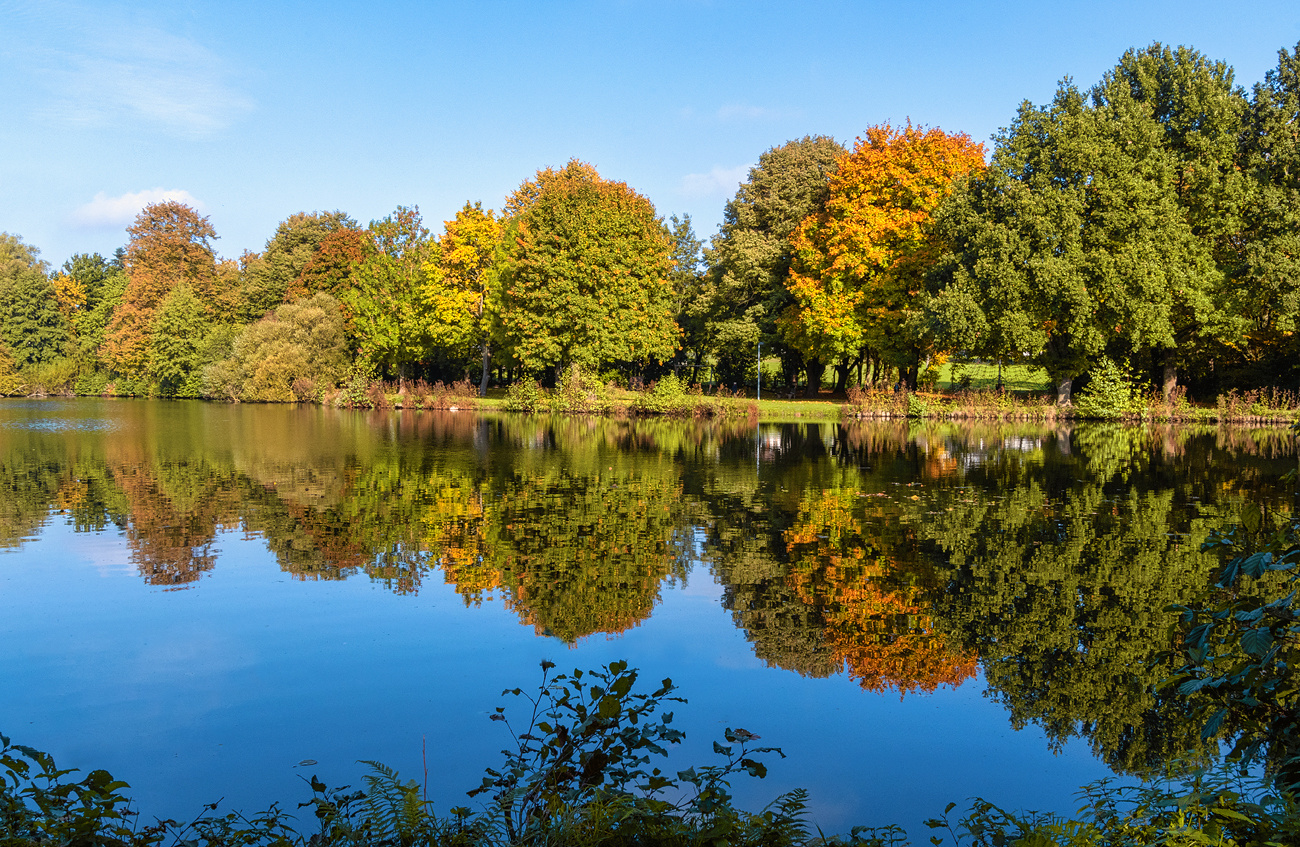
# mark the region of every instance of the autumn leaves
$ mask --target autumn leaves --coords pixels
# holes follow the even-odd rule
[[[803,220],[791,239],[795,257],[788,287],[795,300],[777,320],[784,337],[806,356],[828,361],[857,357],[864,346],[887,353],[890,360],[914,364],[935,345],[934,339],[912,329],[908,322],[909,312],[924,287],[925,276],[943,249],[933,234],[932,215],[956,179],[983,168],[983,147],[962,134],[950,135],[938,129],[926,129],[909,124],[897,129],[887,125],[869,127],[850,153],[839,159],[823,209]]]

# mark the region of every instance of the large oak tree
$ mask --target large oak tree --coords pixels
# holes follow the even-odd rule
[[[1018,359],[1023,355],[1047,369],[1058,386],[1058,400],[1069,403],[1074,380],[1105,356],[1161,359],[1168,367],[1166,390],[1172,390],[1175,365],[1213,340],[1239,331],[1224,308],[1225,245],[1231,241],[1232,175],[1230,135],[1240,109],[1230,70],[1187,49],[1172,51],[1156,46],[1127,54],[1101,84],[1086,94],[1066,80],[1049,106],[1022,105],[1013,125],[998,136],[990,169],[961,188],[940,211],[938,225],[953,250],[936,278],[942,285],[931,311],[951,345],[989,358]]]
[[[672,357],[680,333],[672,318],[670,236],[649,200],[622,182],[603,179],[592,166],[573,160],[561,170],[543,169],[510,197],[500,295],[500,330],[508,349],[525,371],[535,373],[577,365],[588,370],[610,366],[639,367],[649,360],[664,361]]]

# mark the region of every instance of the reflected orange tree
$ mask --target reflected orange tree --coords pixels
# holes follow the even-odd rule
[[[788,581],[801,601],[819,611],[833,656],[863,688],[871,691],[932,692],[942,685],[956,686],[975,675],[978,657],[951,644],[936,627],[928,607],[923,569],[914,563],[900,562],[896,555],[909,539],[874,538],[864,525],[860,494],[852,489],[832,489],[805,495],[793,526],[783,533],[790,560]]]

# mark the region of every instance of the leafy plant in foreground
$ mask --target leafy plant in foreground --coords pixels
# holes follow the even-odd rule
[[[1300,609],[1297,605],[1296,583],[1300,581],[1300,519],[1293,518],[1275,531],[1267,526],[1265,514],[1256,506],[1243,513],[1243,526],[1210,537],[1204,548],[1219,550],[1227,559],[1216,586],[1227,595],[1223,601],[1202,607],[1173,606],[1183,630],[1184,664],[1162,686],[1176,686],[1181,695],[1201,694],[1209,705],[1202,709],[1206,720],[1202,733],[1206,739],[1217,734],[1225,723],[1235,728],[1236,742],[1230,755],[1248,764],[1264,751],[1281,787],[1294,794],[1300,793],[1300,725],[1296,724],[1300,705],[1300,680],[1295,671],[1300,662]]]
[[[578,810],[617,808],[620,821],[632,831],[644,826],[647,818],[673,818],[723,834],[757,822],[764,829],[800,831],[804,794],[784,795],[754,821],[733,809],[728,777],[740,771],[762,778],[767,767],[753,757],[780,749],[749,746],[759,737],[743,729],[726,729],[726,745],[715,742],[714,751],[725,758],[723,764],[681,770],[675,780],[651,765],[651,755],[667,756],[667,747],[681,742],[685,733],[672,727],[673,712],[660,712],[661,704],[686,701],[672,694],[677,689],[668,678],[650,695],[633,691],[639,673],[620,660],[601,669],[548,676],[555,663],[543,661],[543,683],[536,697],[516,688],[502,693],[525,698],[532,706],[525,730],[517,733],[500,706],[491,718],[508,725],[517,749],[503,751],[507,761],[499,770],[488,768],[482,784],[469,795],[491,794],[489,817],[510,842],[530,840]],[[685,795],[675,802],[662,798],[668,791]]]

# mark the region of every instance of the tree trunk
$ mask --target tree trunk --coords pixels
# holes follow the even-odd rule
[[[1068,407],[1072,405],[1072,394],[1073,376],[1063,377],[1058,383],[1057,388],[1057,403],[1059,406]]]
[[[1164,355],[1162,379],[1162,393],[1164,401],[1167,405],[1171,402],[1177,387],[1178,381],[1177,367],[1171,354],[1167,352]]]
[[[478,393],[480,397],[485,397],[489,378],[491,358],[491,352],[489,343],[485,340],[481,346],[482,358],[482,373]]]
[[[806,362],[805,366],[808,377],[808,383],[805,393],[806,397],[816,397],[820,389],[822,378],[825,370],[825,366],[820,360],[812,359]]]
[[[847,383],[850,375],[851,363],[845,360],[834,366],[836,374],[836,379],[833,391],[838,392],[844,392],[847,388]]]

